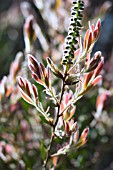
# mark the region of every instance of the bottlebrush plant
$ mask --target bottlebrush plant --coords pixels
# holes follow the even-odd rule
[[[46,95],[44,99],[46,102],[50,100],[52,101],[53,105],[45,108],[40,101],[37,87],[28,80],[22,77],[18,76],[18,83],[20,90],[21,95],[24,100],[28,103],[36,107],[39,116],[42,122],[48,124],[51,130],[50,137],[49,145],[41,144],[41,149],[43,153],[43,165],[45,169],[49,169],[57,167],[60,159],[59,155],[64,155],[78,149],[86,143],[88,139],[89,128],[87,126],[79,136],[79,128],[76,121],[74,119],[74,115],[76,111],[76,103],[79,99],[102,79],[102,77],[100,74],[103,66],[104,60],[100,51],[96,52],[92,58],[91,53],[94,45],[99,36],[101,25],[101,23],[99,19],[95,27],[94,24],[90,25],[82,41],[80,33],[83,26],[81,22],[82,18],[82,12],[84,8],[84,4],[82,0],[77,0],[73,1],[73,5],[71,9],[71,15],[67,38],[66,36],[63,54],[60,69],[54,63],[48,56],[47,61],[47,67],[43,64],[38,62],[33,55],[29,54],[27,55],[28,61],[28,65],[34,80],[43,87],[42,94],[44,91]],[[59,93],[55,86],[54,88],[52,79],[54,75],[61,83],[61,88]],[[32,31],[30,36],[30,28],[27,28],[29,42],[33,34]],[[56,140],[60,141],[58,147]]]

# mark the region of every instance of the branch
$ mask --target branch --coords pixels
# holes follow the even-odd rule
[[[54,132],[55,134],[55,129],[57,125],[59,119],[60,107],[64,92],[65,84],[65,78],[64,78],[62,87],[61,92],[61,94],[58,106],[58,110],[56,115],[54,124],[51,138],[49,147],[48,148],[46,159],[44,165],[45,170],[47,168],[47,164],[50,157],[50,153],[52,146],[55,135]]]

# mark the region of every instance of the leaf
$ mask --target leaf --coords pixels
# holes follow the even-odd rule
[[[47,62],[51,70],[55,76],[63,79],[63,75],[62,74],[59,70],[54,64],[50,58],[47,58]]]
[[[89,127],[86,127],[83,131],[80,137],[81,140],[85,139],[86,138],[87,138],[89,131]]]
[[[13,88],[14,87],[9,87],[7,90],[5,96],[6,94],[6,97],[10,96],[11,92],[12,94]]]
[[[39,78],[40,80],[41,78],[41,74],[40,67],[37,61],[33,56],[29,54],[28,57],[28,65],[31,71],[36,74]]]
[[[73,138],[73,142],[76,143],[79,137],[79,130],[77,129],[74,134]]]
[[[85,74],[84,79],[84,88],[85,90],[92,77],[94,73],[93,70],[92,72]]]
[[[46,158],[46,150],[43,143],[41,143],[41,150],[40,148],[41,152],[41,156],[43,160],[43,162]]]
[[[92,38],[93,40],[92,36],[92,32],[89,32],[89,35],[86,46],[86,50],[87,52],[93,42]]]
[[[96,69],[94,73],[95,75],[96,78],[100,73],[103,67],[104,63],[104,59],[105,58],[101,57],[101,60]]]
[[[49,124],[49,121],[47,120],[46,119],[43,115],[39,114],[40,118],[42,121],[43,122],[47,124]]]
[[[76,84],[80,81],[78,77],[74,74],[69,74],[71,75],[68,75],[65,81],[66,85],[75,85]]]
[[[89,65],[85,72],[90,72],[96,69],[100,62],[102,57],[101,56],[101,52],[99,51],[95,53],[93,57],[89,63]]]
[[[102,76],[100,75],[98,76],[93,80],[91,84],[94,86],[98,84],[98,83],[102,78]]]
[[[77,58],[80,54],[80,48],[75,51],[74,52],[74,60],[77,59]]]
[[[84,39],[84,50],[85,48],[86,50],[88,41],[89,37],[90,31],[89,28],[86,32]]]
[[[74,114],[76,109],[76,107],[75,107],[70,111],[68,111],[64,112],[63,117],[66,122],[70,120]]]
[[[36,100],[38,98],[38,94],[36,86],[33,84],[32,87],[33,93]]]
[[[32,73],[32,77],[34,78],[37,83],[45,87],[45,83],[40,79],[39,78],[35,73]]]
[[[41,62],[40,65],[44,78],[45,77],[47,76],[47,72],[43,64]]]
[[[27,95],[21,90],[21,95],[24,100],[28,103],[32,105],[34,105],[34,104],[31,98]]]
[[[53,158],[53,164],[55,168],[57,166],[58,158],[59,157],[55,156]]]

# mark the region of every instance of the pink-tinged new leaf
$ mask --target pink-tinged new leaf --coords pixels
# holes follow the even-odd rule
[[[47,72],[43,64],[41,62],[40,65],[44,78],[45,77],[47,76]]]
[[[33,101],[31,96],[33,95],[31,95],[32,91],[32,87],[31,84],[28,80],[21,77],[18,77],[18,82],[21,94],[24,100],[30,104],[31,104],[33,105]]]
[[[65,106],[64,102],[62,101],[60,105],[60,112],[62,112],[64,110]]]
[[[9,97],[9,96],[13,91],[13,87],[9,87],[7,90],[5,95],[7,96],[5,97]]]
[[[85,63],[86,67],[88,67],[90,60],[90,54],[89,52],[86,56],[86,62]]]
[[[35,73],[36,70],[35,69],[31,63],[28,63],[28,64],[30,71]]]
[[[28,56],[28,62],[32,64],[34,67],[37,66],[37,61],[32,55],[28,54],[27,58]]]
[[[70,131],[72,132],[75,132],[77,129],[77,122],[73,123],[70,127]]]
[[[45,83],[48,88],[49,86],[49,80],[47,76],[45,78]]]
[[[81,146],[85,145],[88,140],[88,137],[87,137],[83,139],[81,145]]]
[[[31,98],[22,91],[24,90],[21,90],[21,95],[24,100],[28,103],[32,105],[34,105],[34,104]]]
[[[102,110],[105,103],[106,100],[107,102],[107,100],[110,95],[110,91],[106,90],[105,90],[97,97],[96,104],[96,109],[97,111],[101,109]]]
[[[101,21],[99,17],[97,24],[97,25],[100,30],[101,26]]]
[[[39,98],[38,97],[38,94],[36,86],[33,84],[32,87],[35,99]]]
[[[94,38],[97,39],[99,34],[98,29],[98,28],[94,30]]]
[[[25,37],[27,37],[31,43],[35,38],[36,38],[35,33],[33,26],[34,18],[31,14],[30,16],[28,16],[25,22],[24,27],[24,33]]]
[[[30,83],[26,80],[25,79],[26,83],[25,89],[26,88],[25,90],[29,97],[31,97],[31,92],[30,94],[31,88],[31,87]]]
[[[68,122],[64,122],[64,126],[65,124],[64,128],[67,135],[68,134],[69,136],[70,132],[70,128]]]
[[[10,74],[8,75],[10,75],[12,79],[14,79],[15,84],[16,82],[16,78],[17,74],[19,71],[21,67],[21,65],[23,54],[22,52],[18,52],[16,56],[16,58],[12,63],[10,67]]]
[[[74,115],[76,110],[76,106],[74,106],[72,110],[70,112],[70,117],[69,115],[68,120],[70,120],[73,116]]]
[[[90,31],[89,28],[86,32],[84,39],[84,48],[85,50],[87,46],[87,42],[89,38]]]
[[[92,32],[89,32],[89,36],[87,42],[86,49],[88,52],[88,50],[93,42],[93,37]]]
[[[90,60],[88,68],[87,67],[86,72],[90,72],[96,69],[101,59],[101,52],[99,51],[97,52],[96,52],[91,60]]]
[[[73,99],[72,98],[72,96],[73,94],[71,90],[69,92],[64,94],[64,101],[66,105],[68,104],[69,100]]]
[[[74,60],[76,60],[80,53],[80,49],[76,49],[78,50],[74,51]]]
[[[93,35],[94,34],[90,31],[89,31],[87,36],[89,37],[86,39],[85,46],[85,50],[88,51],[94,40]]]
[[[91,84],[94,86],[98,84],[100,80],[101,81],[102,80],[102,76],[100,75],[98,76],[93,80]]]
[[[82,143],[83,145],[88,141],[88,137],[87,137],[83,139]]]
[[[84,80],[84,88],[85,90],[92,77],[94,73],[93,71],[85,75]]]
[[[75,130],[77,131],[75,132],[73,137],[73,141],[75,144],[78,140],[79,136],[79,130]]]
[[[40,79],[41,79],[41,73],[39,65],[37,61],[32,55],[28,55],[28,61],[29,65],[28,63],[30,69],[33,73],[37,74]]]
[[[25,86],[25,82],[23,78],[19,76],[17,77],[19,86],[23,89]]]
[[[72,118],[69,122],[69,126],[72,127],[74,123],[74,119]],[[76,123],[77,125],[77,122]]]
[[[94,36],[96,40],[97,39],[99,35],[101,27],[101,23],[100,18],[97,22],[94,32]]]
[[[58,158],[59,157],[55,156],[51,159],[53,159],[53,164],[55,168],[57,166]]]
[[[84,129],[81,135],[80,140],[82,140],[82,141],[86,139],[88,137],[89,129],[88,127]]]
[[[87,52],[90,47],[95,41],[98,37],[100,32],[101,24],[100,20],[99,19],[96,25],[96,27],[94,27],[94,24],[91,25],[87,31],[84,39],[84,48]]]
[[[104,57],[101,57],[101,60],[96,69],[94,73],[95,75],[96,78],[100,73],[103,67],[104,63]]]
[[[45,83],[40,79],[39,78],[36,74],[33,73],[32,76],[38,84],[39,84],[45,87]]]
[[[70,120],[73,116],[75,112],[76,108],[77,107],[72,107],[74,108],[70,111],[67,111],[63,113],[63,118],[66,122]]]
[[[101,20],[99,18],[98,20],[95,28],[99,28],[98,29],[99,32],[101,28]]]
[[[94,25],[95,24],[92,24],[90,29],[91,29],[92,34],[93,33],[95,28]]]
[[[49,58],[47,58],[47,62],[49,67],[55,76],[60,78],[63,79],[63,75],[62,74],[59,70],[55,65],[51,59]]]
[[[36,71],[35,72],[41,80],[41,72],[38,62],[37,65],[35,69]]]

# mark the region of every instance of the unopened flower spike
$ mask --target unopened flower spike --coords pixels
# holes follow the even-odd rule
[[[80,31],[82,27],[81,23],[82,17],[82,13],[81,13],[84,8],[84,2],[80,0],[76,0],[76,1],[73,0],[73,7],[71,9],[71,14],[70,23],[68,31],[68,35],[65,40],[65,51],[64,49],[62,64],[65,65],[69,64],[73,64],[74,55],[74,51],[76,51],[76,45],[78,42],[78,37],[80,37]]]

